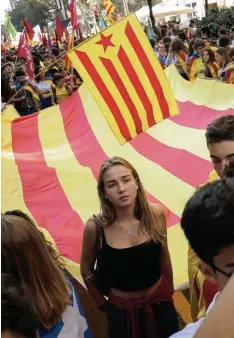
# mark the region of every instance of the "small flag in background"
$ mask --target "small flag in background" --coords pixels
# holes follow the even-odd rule
[[[57,37],[59,41],[62,41],[62,38],[64,33],[64,29],[61,21],[59,17],[57,15],[56,18],[56,29]]]
[[[73,30],[77,30],[79,25],[78,24],[78,20],[76,4],[76,0],[71,0],[71,1],[69,5],[69,9],[71,16],[71,23]]]
[[[33,79],[34,73],[34,64],[30,46],[28,40],[26,29],[25,28],[20,38],[17,55],[27,60],[27,72],[30,79]]]
[[[22,21],[27,33],[30,40],[34,40],[33,39],[35,33],[32,27],[28,21],[27,21],[24,17]]]
[[[173,94],[163,70],[135,14],[131,14],[122,20],[110,26],[105,30],[71,51],[68,55],[73,65],[81,76],[92,94],[121,145],[130,140],[145,130],[159,122],[173,115],[179,114],[179,110]]]
[[[8,35],[11,35],[10,39],[12,38],[14,40],[16,39],[17,33],[17,32],[14,27],[11,21],[11,18],[7,12],[5,15],[5,24]]]
[[[110,1],[112,0],[104,0],[103,5],[106,12],[107,17],[110,22],[110,23],[114,23],[115,21],[112,15],[115,9],[115,5]]]

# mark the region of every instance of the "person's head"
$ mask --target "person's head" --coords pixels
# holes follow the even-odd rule
[[[209,48],[210,46],[210,40],[206,37],[203,38],[203,39],[205,46],[205,48]]]
[[[234,63],[234,47],[232,48],[231,49],[229,53],[229,56],[232,62]]]
[[[206,140],[211,159],[213,164],[214,168],[219,176],[219,177],[223,177],[226,168],[230,163],[230,162],[234,160],[234,115],[227,115],[218,118],[211,122],[207,127],[205,137],[206,135]]]
[[[6,273],[12,275],[28,291],[30,296],[34,301],[39,321],[44,328],[50,328],[59,321],[62,314],[66,308],[67,304],[70,304],[69,298],[70,294],[63,273],[64,266],[59,255],[53,246],[45,240],[44,236],[37,228],[29,217],[21,211],[15,210],[16,211],[7,212],[1,216],[1,264],[2,273]]]
[[[225,27],[221,27],[218,31],[219,38],[220,37],[223,35],[227,35],[228,33],[226,28]]]
[[[170,47],[170,50],[173,54],[178,53],[181,51],[183,51],[185,48],[183,41],[182,41],[178,38],[174,38],[176,39],[172,40]]]
[[[231,27],[230,31],[230,35],[231,39],[234,39],[234,26],[232,27]]]
[[[65,65],[65,61],[62,57],[58,62],[59,66],[64,67]]]
[[[230,62],[230,58],[228,52],[228,50],[226,48],[220,47],[215,50],[215,59],[217,63],[221,66],[225,65],[225,64]]]
[[[192,55],[194,51],[194,44],[195,40],[196,39],[192,38],[189,43],[188,56],[192,56]]]
[[[164,44],[169,43],[170,44],[171,43],[171,39],[170,36],[165,36],[162,40]]]
[[[146,197],[145,191],[138,174],[136,170],[129,162],[122,158],[118,157],[112,157],[104,162],[100,170],[98,181],[98,191],[101,207],[101,213],[104,224],[109,225],[113,224],[116,221],[117,213],[126,210],[126,208],[133,207],[135,216],[140,220],[141,230],[149,235],[154,241],[162,241],[162,232],[161,227],[150,207]]]
[[[60,74],[61,74],[65,77],[69,76],[68,75],[68,72],[66,68],[64,66],[60,66],[58,70]]]
[[[51,65],[52,61],[52,56],[49,54],[45,54],[43,57],[44,63],[46,67],[49,67]]]
[[[26,82],[26,78],[27,74],[23,71],[22,70],[18,70],[15,75],[16,75],[16,77],[19,83],[24,84]]]
[[[8,274],[1,274],[1,337],[4,338],[37,338],[37,330],[40,326],[37,316],[36,311],[29,296],[26,289],[21,286],[19,282],[10,275]]]
[[[40,66],[36,68],[35,71],[35,77],[36,75],[35,81],[37,82],[44,81],[45,79],[45,69],[42,67]]]
[[[3,64],[1,68],[2,72],[4,75],[9,75],[7,74],[12,73],[12,68],[11,63],[7,63]]]
[[[230,38],[227,36],[221,36],[218,41],[218,46],[221,47],[228,49],[230,49]]]
[[[234,272],[234,177],[232,176],[208,184],[199,189],[187,203],[184,210],[181,221],[181,226],[191,246],[200,259],[199,268],[205,276],[207,280],[217,283],[220,290],[223,290],[229,279]]]
[[[202,55],[202,59],[205,64],[211,63],[215,62],[215,56],[213,51],[209,48],[205,48],[204,50],[203,48]]]
[[[179,31],[178,33],[178,37],[183,43],[186,39],[186,35],[184,31]]]
[[[58,88],[62,88],[65,84],[65,76],[59,73],[57,76],[56,81],[56,85]]]
[[[194,46],[193,47],[196,52],[197,50],[197,52],[201,57],[202,51],[205,47],[205,43],[204,43],[203,39],[196,39],[194,43]]]

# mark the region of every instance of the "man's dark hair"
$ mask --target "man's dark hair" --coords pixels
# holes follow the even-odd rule
[[[206,141],[208,145],[212,143],[218,143],[224,141],[234,141],[234,115],[224,115],[212,121],[207,127],[205,137],[206,137]]]
[[[195,193],[186,204],[182,217],[181,226],[191,246],[200,259],[207,263],[212,267],[214,258],[219,254],[221,250],[234,244],[234,186],[233,167],[232,170],[227,169],[227,173],[226,178],[208,184],[204,186]]]
[[[11,275],[5,274],[1,274],[1,312],[2,317],[1,324],[1,332],[8,330],[12,332],[13,334],[22,336],[26,338],[36,338],[37,329],[41,326],[38,321],[36,312],[26,292],[22,286]]]
[[[199,39],[196,39],[193,46],[194,50],[196,50],[200,47],[201,47],[205,48],[205,44],[203,40],[204,39],[197,38]]]
[[[26,73],[24,72],[25,71],[19,70],[15,73],[16,77],[18,77],[26,75]]]
[[[218,43],[219,47],[226,47],[230,45],[230,38],[227,36],[223,35],[219,38]]]
[[[234,26],[232,26],[230,30],[230,32],[234,32]]]
[[[219,36],[223,35],[227,35],[227,29],[224,27],[222,27],[218,30]]]

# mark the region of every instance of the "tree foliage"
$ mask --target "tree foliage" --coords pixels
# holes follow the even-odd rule
[[[207,16],[203,18],[198,22],[198,26],[202,28],[203,27],[208,27],[211,32],[213,32],[217,33],[218,29],[221,27],[225,27],[229,29],[233,26],[234,26],[234,6],[233,6],[229,8],[225,7],[217,8],[212,8],[208,10]]]
[[[11,20],[17,31],[21,31],[23,28],[22,22],[22,17],[25,17],[33,27],[39,24],[42,30],[44,26],[46,26],[48,22],[54,19],[55,4],[55,0],[20,0],[16,2],[15,8],[8,14],[11,16]]]

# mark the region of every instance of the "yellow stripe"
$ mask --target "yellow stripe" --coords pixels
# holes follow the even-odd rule
[[[210,161],[210,158],[206,143],[205,142],[205,130],[202,130],[181,126],[177,124],[170,120],[166,119],[160,123],[150,128],[147,133],[157,140],[164,144],[174,148],[187,150],[187,151],[204,159]]]
[[[114,133],[118,139],[122,144],[126,142],[125,138],[122,135],[119,129],[115,119],[111,112],[110,112],[108,107],[104,100],[100,103],[100,96],[99,92],[96,88],[96,87],[92,81],[89,81],[89,87],[93,94],[93,95],[97,101],[98,100],[104,115],[106,119],[111,126]],[[76,52],[72,52],[69,56],[74,66],[78,71],[78,73],[82,74],[81,71],[83,67],[81,65],[78,61],[78,59],[75,53]],[[99,97],[99,101],[98,99]]]
[[[23,192],[22,187],[21,181],[17,165],[15,164],[15,160],[13,151],[12,146],[12,139],[11,126],[14,119],[18,117],[18,115],[13,106],[9,106],[4,112],[4,115],[2,115],[2,155],[1,153],[2,159],[1,167],[2,169],[2,199],[1,203],[3,212],[8,210],[19,209],[28,214],[32,217],[29,211],[24,202]]]
[[[128,144],[121,146],[113,134],[106,122],[106,121],[87,88],[83,85],[79,90],[83,104],[87,113],[87,117],[95,135],[101,146],[109,157],[110,156],[119,155],[129,160],[137,169],[144,183],[145,188],[154,196],[157,198],[178,216],[182,214],[184,204],[193,193],[194,192],[194,188],[183,182],[161,167],[142,156],[138,153]]]
[[[234,108],[234,86],[230,86],[230,85],[213,80],[198,79],[194,82],[188,81],[182,78],[176,69],[174,65],[172,65],[164,70],[167,77],[175,97],[177,101],[184,102],[189,101],[197,105],[204,105],[210,108],[217,110],[225,110],[230,108]]]
[[[94,213],[99,212],[99,204],[96,192],[97,188],[97,183],[90,169],[79,164],[72,150],[65,133],[62,116],[60,112],[59,105],[52,108],[47,109],[40,113],[38,120],[39,135],[43,150],[46,162],[49,167],[55,168],[57,176],[64,191],[72,207],[80,216],[83,222],[86,222],[90,215],[90,209]],[[48,127],[48,125],[53,125],[53,133]]]

